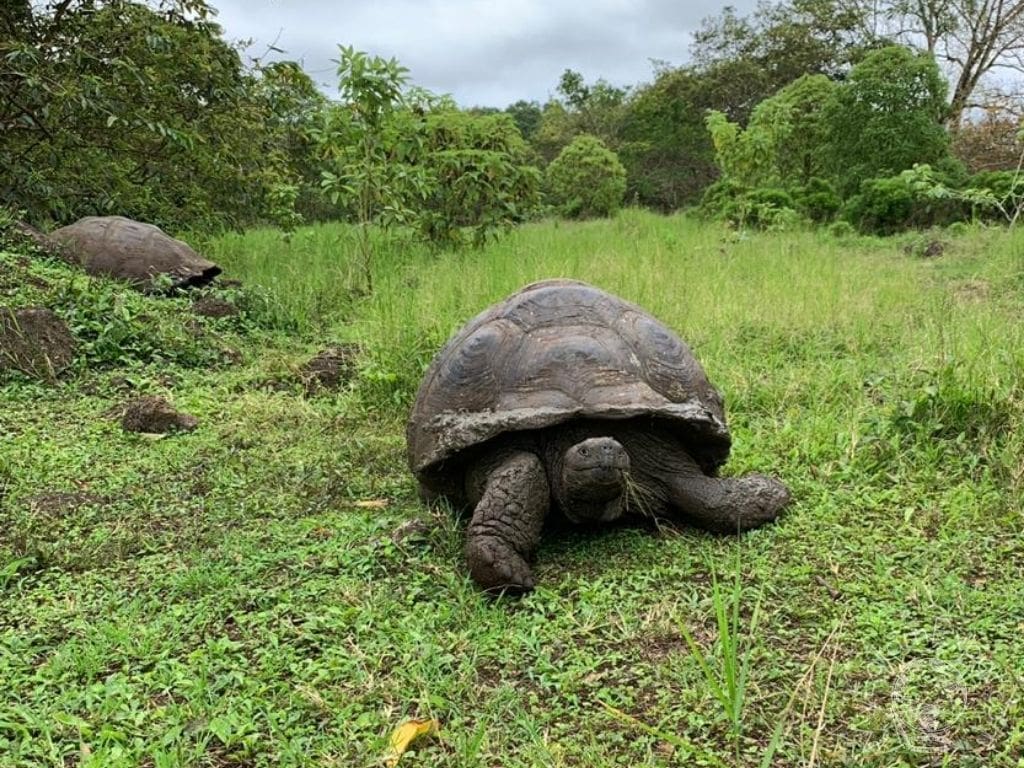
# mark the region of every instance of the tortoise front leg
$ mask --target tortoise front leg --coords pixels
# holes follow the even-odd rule
[[[752,474],[740,477],[719,478],[706,475],[689,455],[680,450],[679,455],[673,457],[674,471],[669,479],[670,504],[679,510],[696,525],[707,530],[720,533],[735,533],[753,528],[774,520],[792,499],[784,483],[775,478],[760,474]]]
[[[469,478],[471,499],[479,498],[466,534],[465,554],[472,578],[483,589],[494,592],[503,591],[521,592],[531,590],[535,584],[528,561],[539,543],[545,515],[549,508],[550,491],[543,465],[536,455],[523,451],[508,451],[491,457],[471,472]]]

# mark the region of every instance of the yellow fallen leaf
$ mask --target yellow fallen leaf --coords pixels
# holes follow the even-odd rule
[[[354,502],[354,506],[358,508],[369,509],[382,509],[387,507],[389,503],[389,499],[371,499],[367,500],[359,500]]]
[[[440,728],[437,719],[412,719],[397,727],[391,734],[389,749],[384,759],[384,763],[387,768],[395,768],[401,757],[409,748],[414,741],[423,737],[436,734]]]

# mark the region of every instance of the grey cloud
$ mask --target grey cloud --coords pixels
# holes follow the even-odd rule
[[[554,90],[561,72],[570,67],[583,73],[588,81],[603,78],[617,85],[632,85],[650,80],[652,58],[684,63],[691,35],[704,17],[721,12],[723,3],[661,0],[590,0],[586,3],[533,0],[381,0],[358,3],[323,0],[212,0],[228,38],[255,40],[250,53],[257,56],[272,42],[286,51],[285,57],[299,59],[318,82],[332,92],[338,43],[397,59],[410,70],[413,82],[434,91],[452,94],[461,105],[504,106],[519,99],[545,100]],[[755,0],[738,0],[732,3],[741,12],[751,9]]]

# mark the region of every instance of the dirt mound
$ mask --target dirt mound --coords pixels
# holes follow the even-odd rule
[[[14,310],[0,307],[0,372],[5,368],[12,368],[45,381],[53,381],[73,362],[76,344],[65,322],[51,311],[40,307],[33,307]]]
[[[314,394],[321,390],[338,390],[354,377],[356,370],[356,363],[360,350],[357,344],[341,344],[328,347],[302,366],[300,370],[300,375],[307,394]]]
[[[215,318],[220,318],[236,316],[239,314],[238,308],[231,302],[211,296],[205,296],[192,303],[192,310],[194,314],[206,317]]]
[[[194,416],[175,410],[167,400],[158,396],[143,396],[129,401],[125,404],[121,424],[124,431],[155,434],[164,434],[176,431],[192,431],[197,427],[198,421]]]

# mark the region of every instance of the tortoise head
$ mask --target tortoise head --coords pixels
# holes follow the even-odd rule
[[[556,498],[568,518],[574,523],[609,522],[621,516],[626,506],[626,478],[630,465],[630,459],[624,447],[612,437],[592,437],[577,443],[568,448],[563,455],[559,481],[553,484]]]

